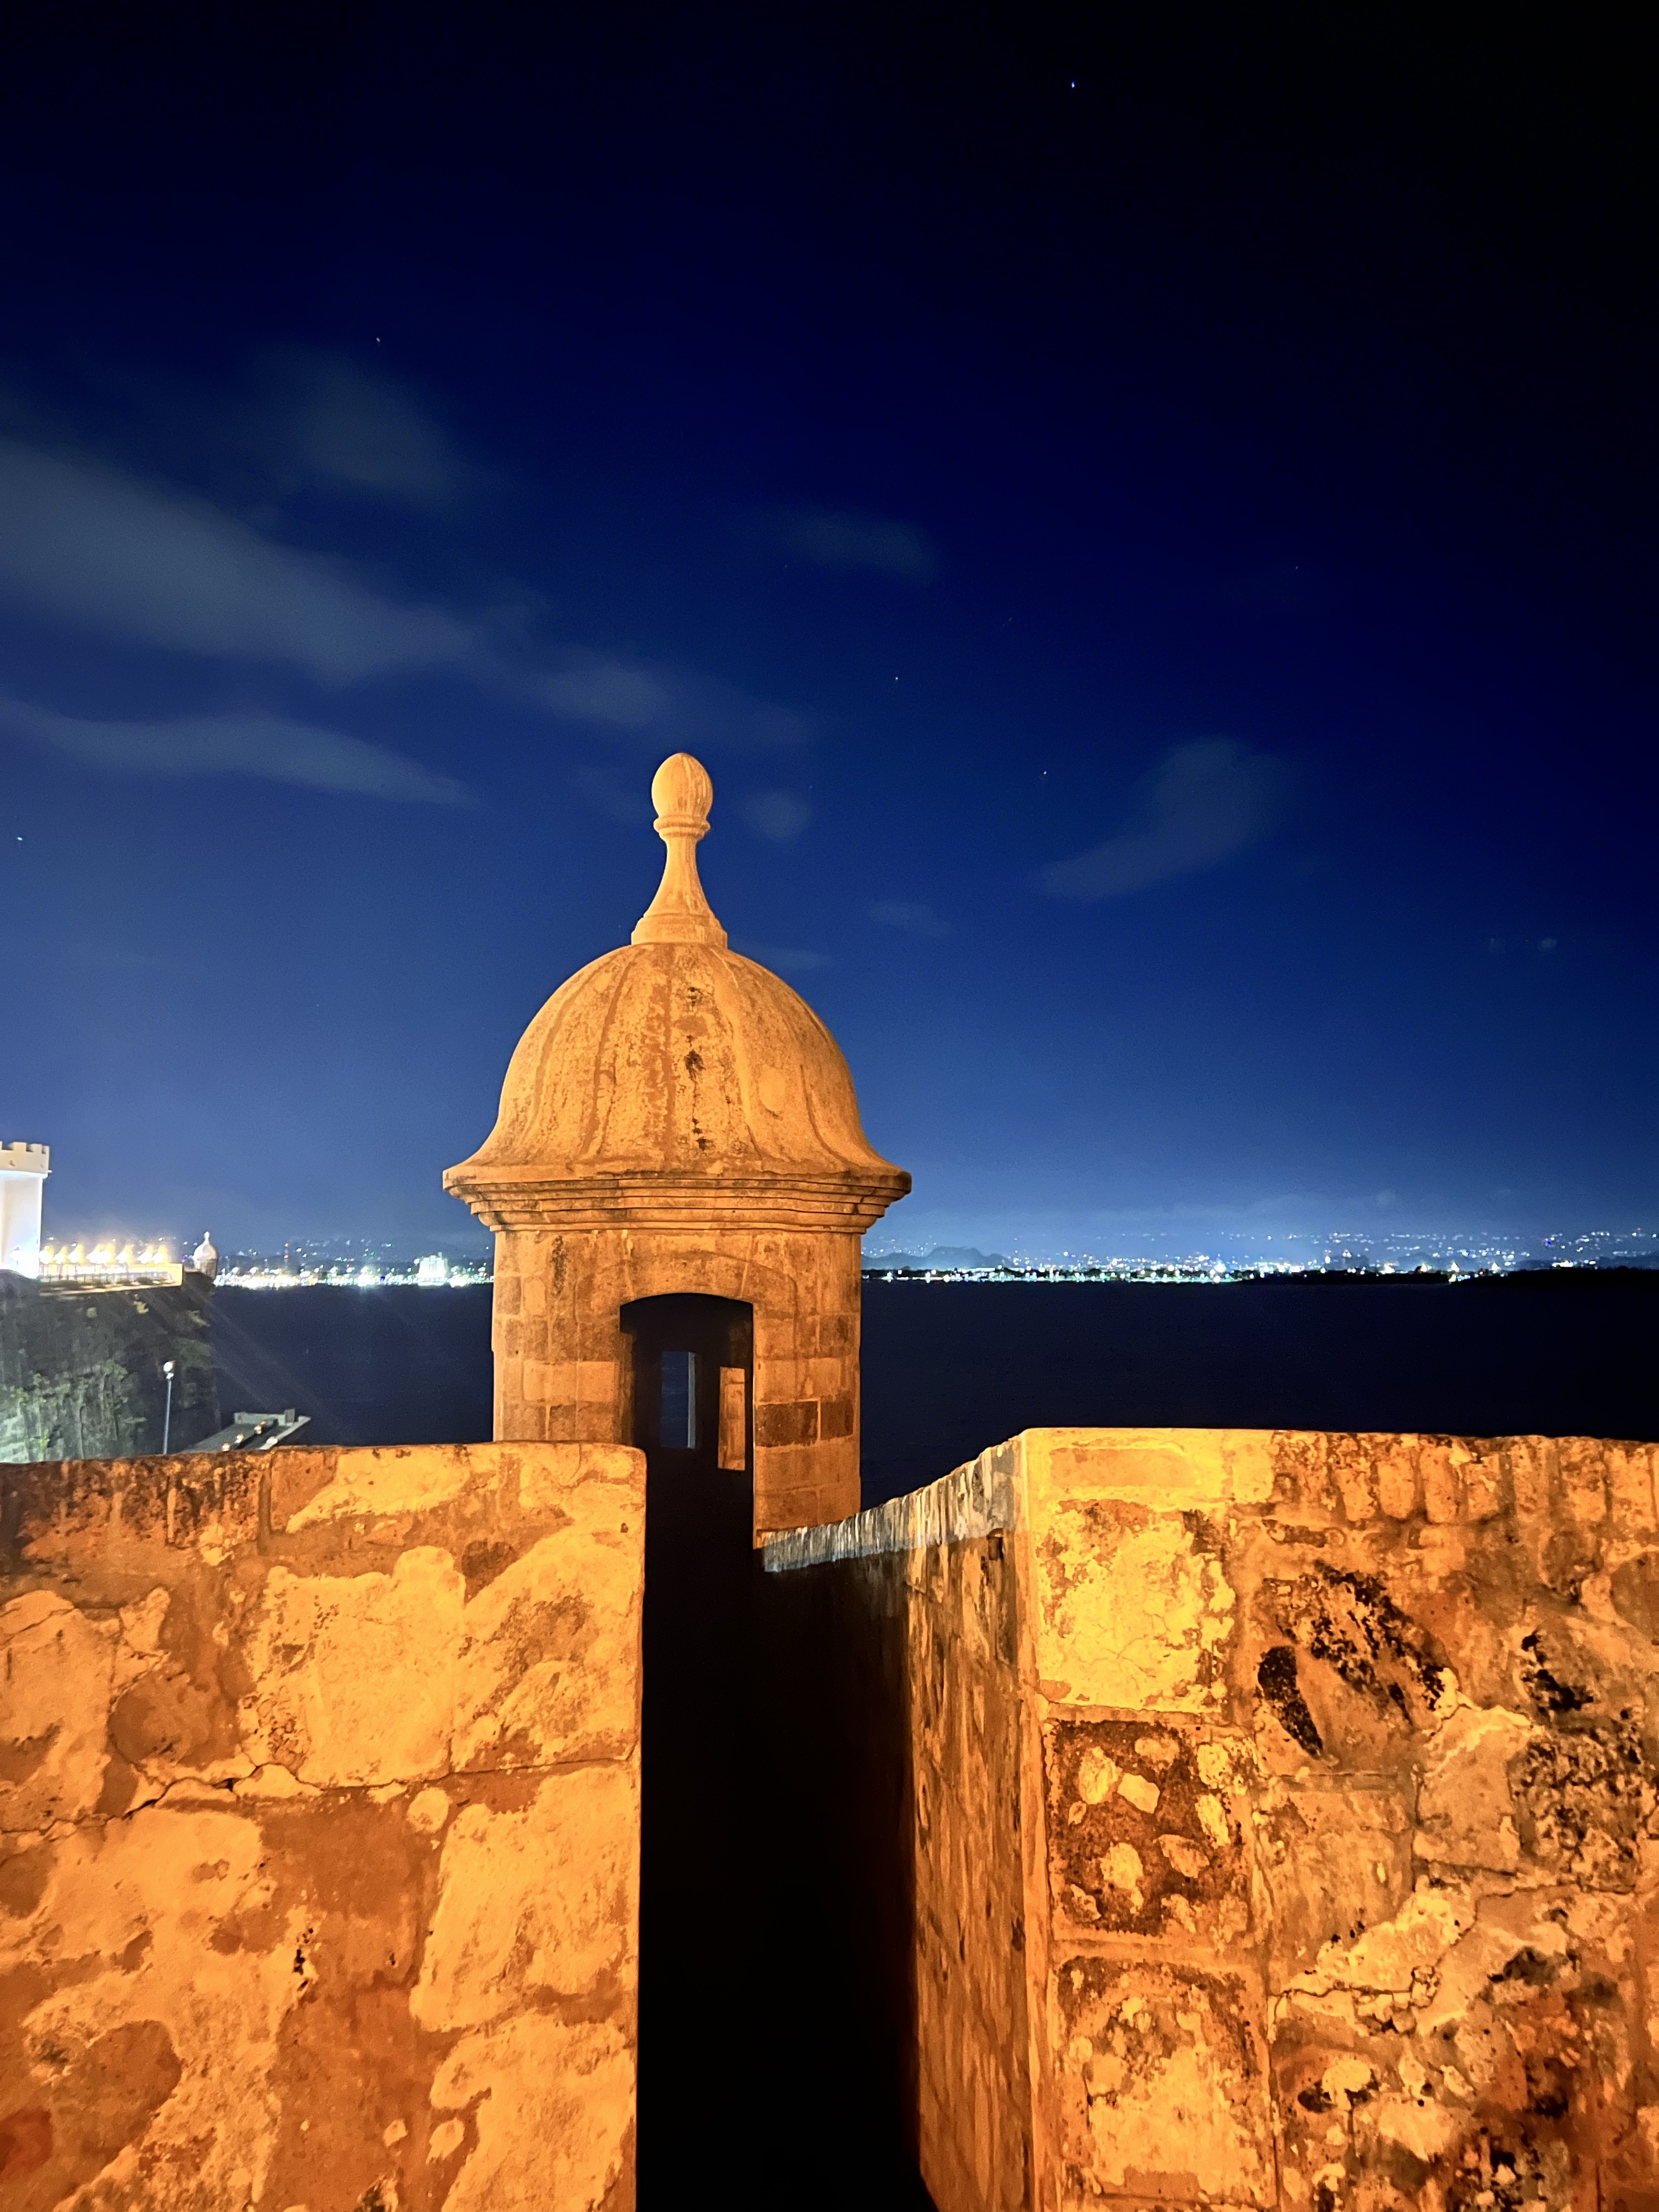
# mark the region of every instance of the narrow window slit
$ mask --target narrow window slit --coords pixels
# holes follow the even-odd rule
[[[660,1356],[661,1392],[659,1436],[662,1445],[668,1449],[696,1450],[698,1447],[696,1353],[689,1351],[665,1350]]]

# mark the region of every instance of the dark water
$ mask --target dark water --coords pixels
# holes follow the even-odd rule
[[[305,1444],[470,1442],[489,1439],[492,1432],[491,1290],[487,1286],[437,1290],[317,1286],[283,1291],[218,1290],[215,1294],[212,1327],[221,1405],[228,1418],[239,1410],[269,1411],[292,1406],[312,1417],[295,1441]]]
[[[1474,1435],[1574,1433],[1659,1440],[1659,1274],[1562,1272],[1448,1282],[1293,1278],[1218,1285],[866,1285],[863,1473],[869,1498],[896,1495],[1028,1425],[1187,1425],[1424,1431]]]
[[[1659,1275],[1561,1271],[1464,1283],[1304,1279],[1212,1285],[866,1283],[864,1299],[863,1429],[866,1498],[875,1501],[927,1480],[1023,1427],[1038,1425],[1219,1425],[1596,1435],[1659,1439]],[[491,1433],[489,1290],[319,1289],[218,1292],[213,1328],[224,1411],[295,1406],[313,1416],[304,1441],[321,1443],[471,1442]]]

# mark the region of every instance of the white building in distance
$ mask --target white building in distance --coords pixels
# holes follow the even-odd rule
[[[22,1141],[0,1141],[0,1268],[33,1277],[39,1274],[44,1182],[50,1171],[48,1146]]]

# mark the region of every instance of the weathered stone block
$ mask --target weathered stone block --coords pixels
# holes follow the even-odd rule
[[[1385,1454],[1376,1461],[1375,1472],[1379,1507],[1385,1515],[1398,1520],[1409,1519],[1419,1508],[1420,1486],[1415,1438],[1400,1438],[1401,1449]]]
[[[1272,1431],[1267,1449],[1273,1474],[1273,1498],[1284,1508],[1322,1516],[1334,1511],[1337,1497],[1328,1474],[1327,1437],[1318,1432]]]
[[[1458,1442],[1431,1438],[1424,1443],[1419,1455],[1425,1514],[1431,1522],[1451,1523],[1461,1518],[1463,1503],[1460,1469],[1469,1455]]]
[[[1219,1654],[1231,1629],[1234,1595],[1219,1560],[1184,1516],[1121,1499],[1086,1496],[1051,1498],[1036,1555],[1037,1662],[1046,1696],[1067,1704],[1152,1711],[1202,1711],[1222,1692]]]
[[[1372,1517],[1377,1506],[1374,1462],[1368,1439],[1354,1435],[1333,1435],[1328,1441],[1328,1469],[1346,1518],[1352,1523],[1363,1523]]]
[[[1057,1966],[1057,2085],[1060,2130],[1060,2203],[1081,2208],[1104,2197],[1261,2207],[1275,2204],[1277,2190],[1259,1996],[1245,1976],[1092,1956],[1073,1956]]]
[[[575,1767],[539,1779],[526,1802],[497,1807],[475,1797],[444,1827],[438,1872],[438,1893],[409,2003],[417,2026],[434,2031],[481,2027],[514,2009],[523,1990],[578,2004],[632,1990],[635,1948],[637,1781],[632,1766],[613,1763]]]
[[[56,1591],[41,1588],[0,1607],[0,1682],[4,1684],[3,1729],[6,1755],[5,1822],[11,1829],[27,1830],[83,1818],[97,1806],[109,1753],[107,1739],[117,1630],[112,1621],[88,1617]]]
[[[857,1412],[855,1399],[848,1395],[825,1397],[818,1404],[818,1437],[824,1440],[851,1440],[856,1436]]]
[[[1251,1813],[1266,1893],[1270,1982],[1282,1990],[1314,1963],[1326,1945],[1399,1911],[1412,1890],[1412,1802],[1409,1792],[1381,1786],[1343,1788],[1321,1779],[1264,1792]]]
[[[1249,1928],[1250,1883],[1243,1829],[1254,1765],[1249,1745],[1158,1716],[1139,1722],[1066,1720],[1045,1728],[1051,1890],[1055,1914],[1075,1927],[1231,1944]]]
[[[495,1445],[135,1463],[77,1470],[54,1496],[51,1470],[18,1470],[12,1571],[0,1587],[0,2144],[21,2204],[91,2203],[209,2212],[250,2204],[622,2207],[630,2201],[637,1929],[639,1631],[644,1498],[641,1456],[619,1448]]]
[[[755,1441],[757,1448],[802,1446],[816,1443],[818,1431],[818,1408],[816,1401],[811,1400],[784,1403],[757,1402],[754,1416]]]

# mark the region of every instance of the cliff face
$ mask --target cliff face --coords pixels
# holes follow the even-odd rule
[[[184,1449],[219,1426],[220,1419],[210,1334],[211,1284],[188,1273],[182,1285],[112,1289],[45,1285],[14,1273],[0,1272],[0,1462],[125,1457],[161,1451],[166,1397],[165,1360],[175,1363],[171,1443]]]

